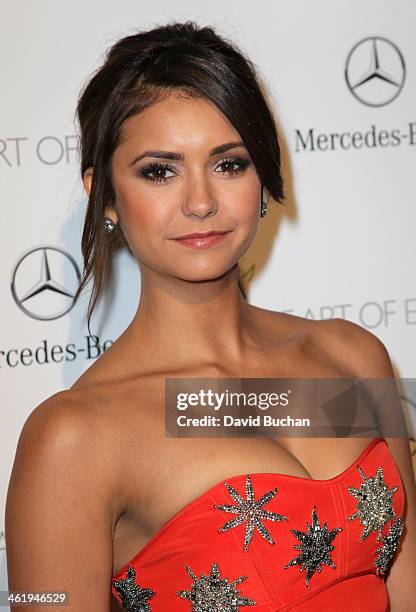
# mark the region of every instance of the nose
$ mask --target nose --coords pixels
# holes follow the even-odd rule
[[[183,211],[185,215],[203,219],[204,217],[215,215],[218,209],[218,203],[212,188],[209,183],[207,177],[201,175],[192,177],[188,182],[186,197],[184,198]]]

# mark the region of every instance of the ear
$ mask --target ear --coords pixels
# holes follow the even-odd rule
[[[93,174],[93,167],[88,167],[85,171],[83,177],[83,181],[85,189],[89,198],[90,195],[92,182]]]
[[[91,190],[93,175],[93,167],[88,167],[84,173],[83,180],[84,186],[89,198]],[[113,207],[107,207],[105,210],[105,216],[109,218],[116,224],[118,223],[118,215]]]
[[[270,198],[270,194],[267,189],[263,186],[263,200],[267,205],[269,202]]]

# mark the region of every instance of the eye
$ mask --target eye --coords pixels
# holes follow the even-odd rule
[[[166,172],[173,172],[173,170],[169,164],[158,162],[151,162],[139,170],[139,175],[148,180],[155,183],[159,183],[161,182],[166,183],[172,177],[166,176]]]
[[[244,171],[250,164],[250,160],[240,157],[234,157],[232,158],[228,158],[223,160],[216,166],[216,172],[218,168],[226,168],[220,173],[231,175],[235,175],[240,173]]]

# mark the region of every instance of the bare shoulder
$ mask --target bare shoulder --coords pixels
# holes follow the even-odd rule
[[[25,421],[19,437],[18,446],[36,444],[39,449],[43,445],[58,448],[79,448],[85,448],[86,453],[99,444],[104,444],[106,432],[110,423],[109,412],[103,404],[100,412],[99,407],[99,399],[92,391],[64,390],[53,395],[34,408]]]
[[[62,482],[73,477],[79,484],[77,490],[82,491],[84,481],[91,491],[96,491],[112,527],[123,510],[125,501],[122,492],[123,454],[117,451],[120,447],[114,425],[114,407],[93,389],[61,391],[53,395],[34,408],[24,423],[19,436],[9,486],[9,497],[16,491],[21,489],[27,479],[37,480],[39,484],[61,478]]]
[[[336,359],[342,361],[354,375],[364,378],[382,378],[393,377],[394,373],[388,349],[380,338],[370,331],[356,323],[340,318],[316,321],[317,340],[328,344]]]
[[[14,471],[21,462],[25,462],[27,456],[37,457],[58,452],[65,448],[74,447],[81,447],[87,443],[87,427],[85,421],[81,416],[80,410],[76,409],[70,392],[63,391],[55,394],[34,408],[25,421],[19,436],[16,452]]]
[[[343,369],[361,378],[381,378],[394,376],[389,353],[383,341],[373,333],[354,322],[340,318],[335,318],[319,320],[310,319],[292,314],[269,311],[277,324],[286,328],[289,334],[297,334],[302,337],[303,342],[314,346],[329,355]]]
[[[109,603],[108,585],[112,570],[112,545],[113,529],[119,509],[120,499],[117,487],[119,480],[116,473],[118,466],[113,460],[112,447],[106,447],[107,427],[94,418],[94,410],[88,410],[79,395],[71,392],[61,392],[44,401],[30,413],[24,424],[19,437],[7,494],[5,515],[9,588],[13,590],[36,591],[41,583],[45,590],[66,590],[72,594],[68,610],[86,609],[87,602],[95,602],[91,610],[107,610]]]
[[[311,330],[315,321],[306,318],[301,316],[286,312],[262,308],[254,305],[250,305],[250,309],[255,319],[265,326],[270,326],[276,334],[280,331],[285,332],[289,334]]]
[[[381,339],[375,334],[356,323],[342,318],[335,318],[319,320],[311,319],[289,313],[264,309],[253,306],[252,311],[256,319],[269,336],[275,338],[279,344],[283,344],[295,339],[298,347],[315,357],[326,356],[326,361],[337,365],[340,370],[358,377],[367,378],[392,378],[394,374],[390,356],[387,348]]]
[[[70,390],[64,390],[56,393],[45,400],[33,409],[27,418],[24,424],[21,437],[29,434],[30,431],[35,430],[43,435],[50,433],[61,435],[70,432],[71,428],[76,428],[80,432],[86,425],[89,412],[81,405],[82,399],[79,394]]]

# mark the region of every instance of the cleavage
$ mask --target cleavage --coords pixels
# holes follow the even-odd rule
[[[198,439],[187,440],[188,448],[172,455],[160,469],[158,474],[149,469],[144,484],[141,485],[132,478],[133,490],[129,497],[129,507],[119,519],[115,527],[114,544],[114,566],[115,572],[120,567],[156,535],[165,524],[180,511],[197,499],[217,483],[237,475],[248,473],[270,472],[307,478],[312,478],[303,465],[286,449],[271,438]]]

